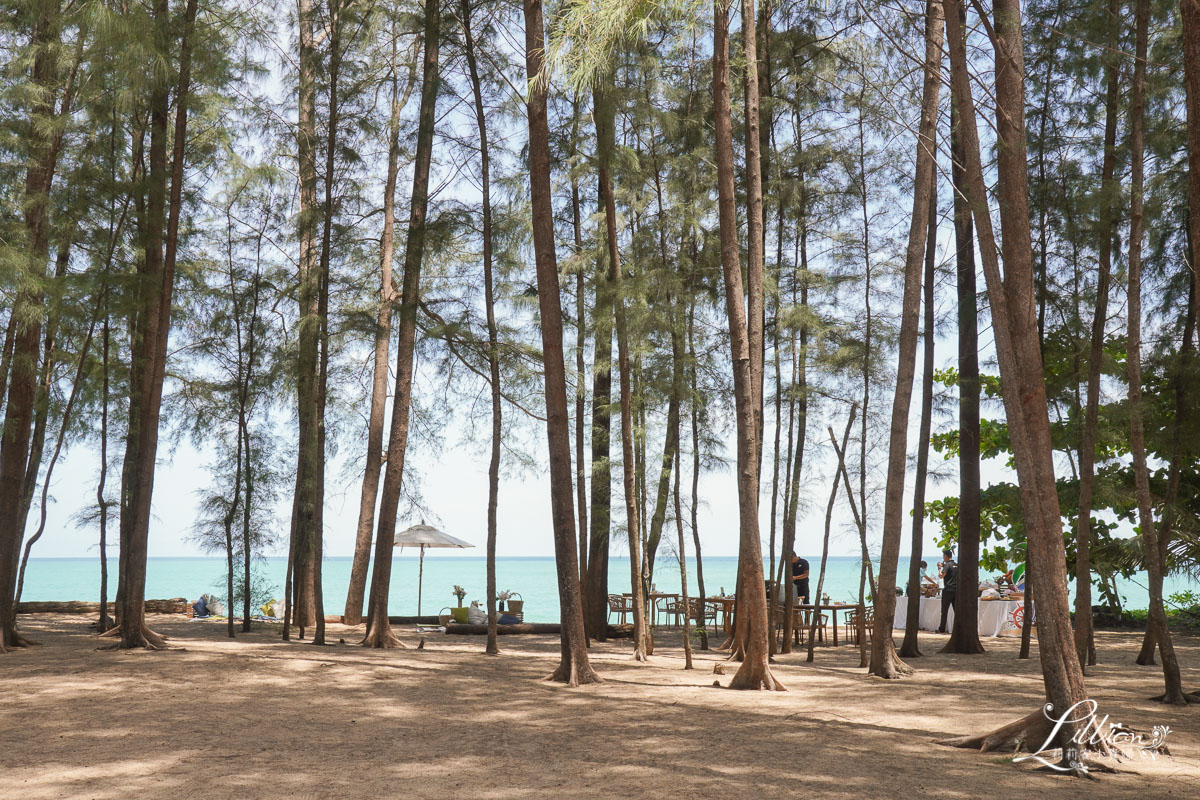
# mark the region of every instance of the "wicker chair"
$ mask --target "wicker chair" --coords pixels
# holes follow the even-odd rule
[[[858,609],[854,609],[846,612],[845,617],[844,624],[847,631],[847,637],[856,645],[860,644],[858,633]],[[863,619],[863,625],[869,643],[872,639],[873,619],[873,608],[868,607],[864,610]]]
[[[665,618],[673,618],[673,627],[682,627],[683,616],[688,612],[683,603],[681,598],[675,597],[659,598],[657,610],[661,624],[665,623]]]
[[[614,614],[618,614],[618,624],[624,624],[626,617],[633,614],[632,599],[620,595],[608,594],[609,619]]]
[[[717,608],[715,604],[701,599],[693,597],[688,600],[690,618],[699,625],[706,627],[711,620],[711,624],[714,628],[717,623]]]
[[[793,625],[802,628],[801,641],[810,628],[812,621],[813,609],[795,609],[796,620]],[[817,626],[816,628],[817,642],[824,644],[826,640],[825,635],[825,629],[829,622],[829,618],[827,614],[818,614]]]

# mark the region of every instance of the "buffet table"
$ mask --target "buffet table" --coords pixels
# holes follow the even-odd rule
[[[1019,636],[1024,612],[1024,600],[981,600],[979,602],[978,616],[979,636],[984,637]],[[937,597],[920,597],[919,629],[935,632],[940,621],[941,607],[941,599]],[[898,629],[906,628],[908,597],[900,596],[897,599],[894,627]],[[947,612],[947,631],[952,628],[955,613],[952,606]]]

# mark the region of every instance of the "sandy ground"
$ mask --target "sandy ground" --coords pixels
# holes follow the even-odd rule
[[[1134,727],[1169,724],[1171,756],[1122,763],[1124,773],[1088,780],[1036,773],[1000,754],[982,754],[937,746],[938,738],[985,730],[1038,707],[1042,699],[1038,660],[1017,661],[1014,640],[987,640],[988,654],[973,657],[933,655],[945,637],[925,634],[915,677],[885,683],[863,675],[855,648],[819,648],[813,666],[794,655],[780,657],[776,672],[790,692],[735,692],[712,687],[714,679],[727,686],[733,670],[714,675],[718,653],[697,653],[697,670],[684,672],[678,632],[661,632],[656,655],[647,666],[631,662],[626,642],[596,645],[591,656],[606,683],[574,689],[542,681],[557,661],[557,636],[502,637],[502,657],[484,656],[482,637],[426,636],[425,650],[372,651],[356,646],[362,632],[331,624],[332,647],[284,642],[269,628],[229,641],[222,625],[151,616],[151,626],[171,637],[172,650],[156,652],[101,650],[82,616],[22,616],[21,627],[42,645],[0,657],[0,798],[49,798],[404,798],[713,797],[1036,797],[1039,791],[1062,797],[1200,797],[1200,707],[1172,708],[1145,699],[1162,688],[1159,668],[1133,666],[1139,636],[1104,632],[1097,639],[1102,662],[1088,682],[1103,714]],[[1182,638],[1177,644],[1188,688],[1200,688],[1200,638]]]

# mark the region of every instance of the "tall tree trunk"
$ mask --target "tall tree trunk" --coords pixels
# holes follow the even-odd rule
[[[1192,273],[1190,313],[1191,333],[1195,331],[1196,303],[1200,302],[1200,272],[1195,268],[1200,262],[1200,0],[1180,0],[1182,39],[1185,73],[1188,173],[1188,208],[1187,223],[1188,259]],[[1154,641],[1152,626],[1148,625],[1138,663],[1153,663]],[[1160,554],[1165,555],[1171,517],[1164,514],[1164,530],[1159,537]],[[1177,409],[1184,407],[1183,391],[1177,389]],[[1193,352],[1189,336],[1185,345],[1189,357]],[[1174,502],[1175,496],[1168,496],[1167,506]],[[1181,415],[1177,412],[1177,425]],[[1168,495],[1175,494],[1168,489]]]
[[[934,327],[935,271],[937,236],[937,169],[936,158],[932,166],[935,172],[930,190],[928,227],[925,249],[922,398],[913,504],[913,519],[908,580],[906,594],[907,612],[905,634],[899,653],[903,658],[920,657],[918,637],[922,571],[920,565],[922,558],[925,508],[924,508],[932,414],[935,334]]]
[[[388,154],[383,203],[383,226],[380,245],[380,288],[375,331],[372,394],[368,422],[366,462],[361,492],[354,553],[343,621],[346,625],[358,625],[362,620],[363,608],[380,478],[383,465],[383,432],[386,409],[392,309],[397,297],[393,280],[395,212],[395,195],[398,178],[400,146],[399,138],[401,110],[407,101],[412,82],[412,72],[402,96],[398,83],[397,70],[401,67],[396,38],[393,34],[391,71],[392,101],[389,123]],[[415,61],[409,69],[415,69]]]
[[[549,132],[546,105],[548,81],[544,63],[545,43],[541,0],[524,0],[526,70],[530,84],[527,103],[529,134],[529,160],[530,192],[544,367],[551,488],[551,498],[561,620],[560,663],[548,679],[566,683],[571,686],[602,681],[589,662],[580,596],[574,527],[569,420],[567,409],[565,368],[562,338],[562,319],[554,237],[550,171]]]
[[[978,629],[978,606],[979,560],[981,543],[980,414],[980,383],[978,359],[978,335],[976,279],[969,205],[960,189],[955,195],[959,341],[959,413],[960,497],[958,551],[958,586],[972,588],[956,592],[955,618],[948,641],[940,653],[980,654],[984,652]],[[964,185],[960,115],[952,102],[951,127],[953,168],[956,187]]]
[[[695,321],[695,303],[693,299],[688,306],[687,335],[691,436],[693,448],[692,459],[690,515],[690,523],[696,555],[697,578],[698,592],[701,610],[707,597],[704,579],[701,543],[698,522],[698,485],[701,468],[701,450],[702,446],[699,434],[699,405],[701,401],[698,389],[698,375],[694,335]],[[701,614],[701,649],[708,650],[708,636]],[[693,241],[693,269],[695,266],[696,245]]]
[[[682,291],[677,296],[665,298],[672,309],[669,319],[672,345],[672,381],[669,399],[663,450],[654,507],[647,538],[645,558],[647,573],[644,588],[652,585],[653,573],[658,547],[665,522],[671,487],[671,471],[677,460],[677,453],[680,447],[679,424],[682,395],[682,380],[675,372],[680,368],[679,361],[683,358],[682,333],[678,327],[682,322],[682,314],[677,313],[682,304]],[[660,267],[664,275],[669,274],[671,269],[667,239],[667,221],[661,177],[660,162],[655,131],[650,129],[649,144],[657,208]],[[647,88],[647,104],[651,104]]]
[[[816,589],[818,597],[822,593],[827,564],[833,511],[838,491],[838,475],[845,475],[845,454],[858,407],[856,403],[851,406],[840,448],[838,446],[832,427],[827,428],[830,440],[834,447],[838,459],[826,512],[822,553]],[[819,609],[814,609],[809,621],[806,663],[814,662],[815,642],[821,615]],[[853,494],[848,498],[853,502]]]
[[[615,138],[615,110],[611,93],[612,73],[607,70],[595,87],[594,103],[599,179],[599,193],[604,210],[606,247],[608,262],[608,280],[612,289],[617,343],[621,426],[622,467],[630,561],[634,624],[633,648],[635,660],[644,661],[650,650],[646,597],[643,591],[641,533],[639,521],[639,499],[636,480],[637,466],[634,450],[633,407],[629,336],[625,305],[621,292],[621,268],[617,237],[615,200],[610,170]]]
[[[151,144],[149,154],[149,191],[144,262],[142,266],[140,300],[131,357],[130,400],[127,443],[122,477],[121,542],[117,613],[121,648],[160,647],[164,639],[146,628],[144,607],[148,534],[158,437],[158,426],[165,370],[182,195],[193,32],[197,8],[197,0],[187,0],[181,44],[173,148],[169,179],[170,193],[168,198],[167,132],[169,88],[165,80],[157,80],[151,98]],[[169,58],[171,25],[167,0],[155,0],[156,47],[165,59]]]
[[[737,464],[740,532],[737,625],[744,648],[744,658],[729,688],[784,690],[769,669],[767,613],[758,522],[758,451],[757,378],[754,365],[761,356],[761,320],[755,321],[762,303],[761,251],[757,263],[751,258],[748,263],[749,315],[745,304],[739,260],[731,112],[729,92],[729,64],[728,15],[724,0],[714,0],[713,85],[721,251],[733,370],[737,429]],[[748,63],[754,64],[753,30],[745,28]],[[754,193],[761,189],[756,180],[751,180],[751,215],[755,207]],[[753,17],[752,0],[748,0],[743,24]],[[757,119],[757,97],[746,105]],[[751,228],[750,241],[761,238],[757,228]],[[747,159],[756,171],[757,153]],[[757,199],[757,210],[761,221],[761,194]],[[746,85],[755,84],[756,78],[749,75]],[[757,146],[757,129],[753,138]]]
[[[254,378],[254,365],[256,353],[256,328],[258,324],[258,308],[261,292],[260,275],[256,273],[252,287],[253,296],[246,349],[246,368],[242,386],[242,412],[239,416],[239,432],[246,458],[246,468],[244,475],[242,521],[242,549],[243,587],[242,632],[251,632],[252,588],[251,562],[252,558],[252,525],[254,478],[254,458],[250,425],[250,407]],[[233,614],[231,601],[230,615]]]
[[[745,60],[743,75],[745,141],[746,156],[745,161],[747,236],[747,258],[746,279],[748,335],[750,342],[750,374],[754,399],[753,410],[755,431],[756,487],[759,483],[763,436],[765,324],[765,297],[763,279],[765,228],[763,218],[762,158],[760,116],[760,84],[757,49],[758,39],[754,0],[742,0],[742,36]]]
[[[981,531],[980,422],[980,393],[976,266],[974,256],[973,229],[965,168],[966,161],[959,112],[956,104],[951,102],[951,144],[956,262],[959,392],[959,470],[960,496],[958,520],[959,540],[973,542],[974,551],[978,553]],[[954,643],[966,642],[968,652],[980,652],[976,619],[974,636],[961,637]],[[964,561],[960,544],[960,562]],[[960,585],[965,585],[960,576]]]
[[[498,342],[493,283],[492,228],[492,215],[490,193],[490,157],[487,134],[486,118],[470,20],[470,0],[461,0],[462,23],[465,41],[465,50],[471,82],[479,139],[481,166],[482,226],[482,248],[486,315],[488,335],[488,356],[491,399],[491,448],[488,473],[489,485],[487,520],[487,595],[488,627],[486,653],[494,655],[500,653],[497,642],[496,575],[495,569],[497,529],[498,486],[501,451],[502,419]]]
[[[110,317],[108,279],[108,274],[106,269],[102,294],[103,316],[101,366],[102,373],[100,436],[100,471],[96,489],[96,496],[99,515],[99,537],[100,583],[99,612],[97,632],[103,635],[108,629],[108,577],[107,544],[108,503],[105,493],[108,471],[108,424],[110,389],[109,383],[110,353]]]
[[[54,111],[54,96],[57,73],[54,50],[61,40],[61,15],[57,4],[46,3],[33,21],[31,48],[34,53],[30,79],[36,88],[27,131],[30,151],[24,189],[24,221],[28,261],[19,268],[26,274],[9,313],[10,336],[5,343],[9,384],[5,402],[0,453],[0,653],[28,643],[16,630],[15,597],[20,549],[24,531],[23,499],[37,391],[39,345],[42,331],[41,320],[45,304],[44,285],[49,254],[49,196],[59,153],[53,134],[45,133]]]
[[[392,648],[402,645],[390,628],[387,612],[393,549],[408,438],[421,273],[425,245],[429,194],[428,189],[435,129],[436,105],[439,87],[440,4],[435,0],[426,0],[424,11],[422,83],[408,233],[406,242],[400,302],[394,397],[377,530],[365,646],[377,648]]]
[[[1037,576],[1039,648],[1047,700],[1058,715],[1087,698],[1085,682],[1072,639],[1066,588],[1065,554],[1053,462],[1053,453],[1037,332],[1028,203],[1027,160],[1024,120],[1025,105],[1019,4],[1013,0],[996,0],[994,14],[998,151],[998,193],[1005,272],[1001,275],[982,171],[979,142],[967,66],[963,17],[959,0],[945,0],[951,59],[952,92],[958,109],[965,153],[969,197],[978,233],[992,315],[1004,398],[1027,527],[1030,561]],[[966,736],[946,743],[986,750],[1028,740],[1042,742],[1053,729],[1041,707],[1023,719],[981,736]],[[1077,731],[1077,724],[1067,723],[1057,730],[1055,741],[1065,748]]]
[[[611,289],[608,284],[607,255],[601,267],[597,270],[594,311],[595,338],[593,364],[591,431],[591,472],[588,568],[587,634],[603,642],[607,638],[609,551],[611,524],[611,371],[613,310]]]
[[[575,450],[576,490],[578,511],[579,559],[581,594],[586,629],[592,600],[589,595],[588,584],[588,536],[587,487],[585,464],[585,419],[587,403],[585,354],[586,332],[585,271],[583,267],[583,251],[581,197],[577,179],[572,171],[571,178],[571,193],[574,254],[578,261],[576,272],[576,335]],[[577,94],[573,99],[572,110],[572,147],[577,155],[579,117],[579,98]]]
[[[938,99],[940,89],[943,24],[940,4],[930,0],[927,5],[924,80],[915,169],[913,208],[906,255],[898,361],[889,440],[889,450],[879,582],[880,590],[874,593],[874,621],[870,673],[885,678],[896,678],[910,670],[896,655],[892,638],[896,598],[892,588],[896,585],[902,517],[909,410],[914,373],[920,303],[921,271],[930,212],[930,199],[934,182],[935,141]]]
[[[799,508],[799,493],[806,444],[808,399],[807,392],[807,372],[808,324],[803,320],[799,329],[799,347],[795,357],[791,391],[796,395],[797,417],[793,462],[784,518],[780,571],[786,608],[791,608],[795,601],[794,584],[787,576],[790,565],[790,555],[795,547],[796,526]],[[802,161],[798,167],[799,196],[798,225],[799,275],[794,278],[792,301],[796,303],[795,282],[800,284],[799,306],[806,312],[808,308],[808,272],[807,243],[808,198]],[[782,653],[791,653],[793,633],[793,615],[788,613],[784,616]],[[803,151],[798,104],[793,103],[793,111],[797,128],[797,148]]]
[[[1130,427],[1130,449],[1133,460],[1140,532],[1143,538],[1148,576],[1149,618],[1163,663],[1165,691],[1160,699],[1171,704],[1186,704],[1189,698],[1182,692],[1180,672],[1163,603],[1163,565],[1158,557],[1159,547],[1153,512],[1146,455],[1142,400],[1141,339],[1141,277],[1142,257],[1145,132],[1146,59],[1148,46],[1149,0],[1138,0],[1136,6],[1135,63],[1130,114],[1131,187],[1129,249],[1127,262],[1128,282],[1127,337]]]
[[[1094,470],[1101,371],[1108,303],[1112,248],[1117,220],[1115,191],[1116,143],[1119,85],[1119,63],[1114,63],[1114,55],[1109,55],[1105,67],[1106,84],[1104,142],[1097,237],[1098,251],[1096,302],[1092,323],[1088,360],[1087,395],[1079,458],[1079,490],[1076,550],[1075,642],[1080,663],[1090,665],[1096,663],[1092,646],[1091,575],[1090,554],[1092,502],[1095,480]],[[1119,2],[1110,0],[1109,10],[1114,48],[1119,41]]]
[[[25,572],[33,545],[40,539],[46,529],[49,495],[49,491],[55,467],[61,454],[67,434],[73,420],[73,411],[80,392],[83,387],[88,354],[90,350],[97,322],[103,305],[98,301],[95,306],[85,338],[79,349],[76,364],[76,369],[70,392],[59,423],[59,429],[42,484],[42,490],[39,505],[39,524],[33,535],[26,541],[21,561],[14,599],[14,603],[20,603],[23,588]],[[26,503],[25,514],[21,522],[22,530],[27,523],[29,503]],[[51,360],[48,346],[44,359],[48,364]],[[50,400],[47,394],[46,403]]]
[[[299,627],[301,638],[305,629],[316,622],[315,585],[316,463],[320,456],[317,399],[320,339],[319,297],[321,284],[318,227],[320,208],[317,198],[317,76],[322,67],[316,41],[317,12],[311,0],[298,0],[299,46],[297,153],[299,192],[298,236],[299,240],[298,287],[299,312],[296,374],[298,434],[295,489],[291,533],[293,599],[289,602],[292,612],[292,623]]]

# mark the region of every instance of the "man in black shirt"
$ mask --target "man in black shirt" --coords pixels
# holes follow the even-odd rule
[[[957,566],[953,559],[953,551],[947,548],[943,553],[944,559],[939,565],[939,575],[943,582],[943,589],[941,595],[941,615],[938,633],[947,633],[947,618],[948,610],[955,605],[957,588]]]
[[[808,561],[798,556],[793,551],[792,556],[792,579],[794,587],[794,592],[797,602],[802,603],[807,603],[809,596],[809,578],[810,566]]]

